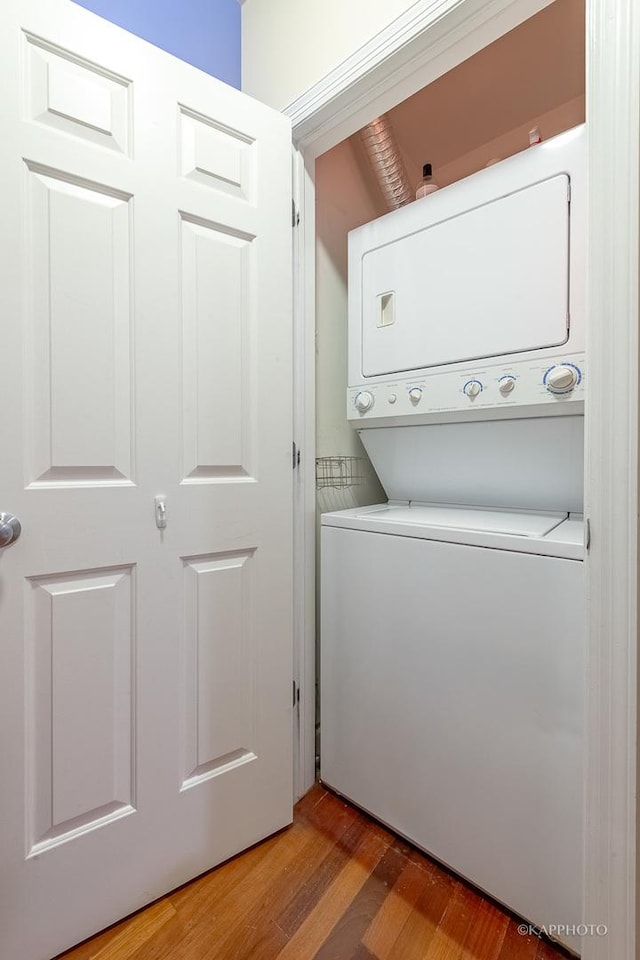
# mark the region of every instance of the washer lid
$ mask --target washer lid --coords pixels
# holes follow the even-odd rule
[[[584,522],[581,517],[560,512],[526,512],[411,502],[394,502],[321,514],[322,528],[334,527],[375,535],[421,539],[552,557],[580,560],[584,560]]]
[[[544,537],[567,518],[567,513],[524,513],[513,511],[483,510],[470,508],[435,505],[412,504],[410,505],[389,505],[362,511],[360,517],[377,522],[484,532],[523,537]]]

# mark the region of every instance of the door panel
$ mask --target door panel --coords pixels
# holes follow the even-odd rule
[[[251,293],[254,268],[253,244],[255,237],[225,231],[215,224],[190,220],[183,216],[181,222],[183,351],[183,398],[184,480],[209,480],[251,476],[251,384],[243,373],[251,368]],[[206,269],[211,262],[217,262],[216,272]]]
[[[129,155],[131,114],[129,95],[130,81],[104,68],[101,64],[88,61],[72,52],[24,31],[26,49],[25,91],[28,103],[27,116],[31,119],[94,144]]]
[[[28,856],[39,855],[56,844],[67,841],[77,832],[133,810],[131,769],[134,749],[131,701],[131,671],[133,644],[132,615],[134,600],[133,569],[118,567],[64,576],[35,578],[27,582],[26,623],[27,752]]]
[[[33,398],[31,430],[33,435],[31,483],[130,480],[132,465],[131,324],[131,280],[130,262],[131,198],[100,185],[74,182],[62,172],[31,165],[27,169],[27,207],[29,211],[30,288],[28,292],[31,327],[30,361]]]
[[[181,104],[180,116],[181,173],[183,177],[196,181],[212,189],[249,202],[254,203],[255,161],[254,139],[250,135],[228,127],[209,116],[201,115]]]
[[[3,758],[0,954],[27,960],[45,960],[285,825],[291,818],[291,350],[290,121],[66,0],[13,0],[3,5],[0,39],[0,102],[7,138],[0,159],[4,197],[0,266],[0,321],[7,364],[0,379],[1,509],[20,516],[23,536],[0,552],[0,746]],[[157,525],[156,497],[164,500],[166,525]]]
[[[250,641],[252,630],[251,616],[252,608],[253,550],[226,553],[184,561],[185,626],[183,655],[185,694],[184,743],[185,771],[184,788],[225,772],[233,766],[256,760],[255,660]]]

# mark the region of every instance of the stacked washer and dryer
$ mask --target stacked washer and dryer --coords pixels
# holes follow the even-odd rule
[[[364,226],[349,234],[349,412],[389,499],[387,503],[323,515],[321,543],[321,776],[329,785],[529,921],[546,929],[581,923],[585,621],[583,454],[586,210],[586,132],[580,126]],[[558,931],[563,943],[578,951],[580,938]]]

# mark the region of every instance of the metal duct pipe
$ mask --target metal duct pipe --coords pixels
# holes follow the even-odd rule
[[[399,152],[391,126],[386,115],[382,115],[361,130],[360,135],[373,170],[389,209],[395,209],[404,205],[414,199],[414,194],[409,183],[403,161]]]

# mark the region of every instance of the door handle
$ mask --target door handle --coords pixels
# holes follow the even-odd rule
[[[21,532],[21,524],[17,517],[8,513],[0,512],[0,547],[5,547],[16,541],[19,537]]]

